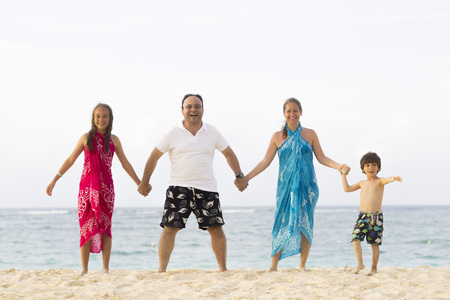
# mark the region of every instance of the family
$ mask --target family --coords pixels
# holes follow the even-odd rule
[[[271,271],[277,271],[279,260],[300,253],[300,270],[305,268],[313,238],[314,212],[319,193],[313,162],[313,155],[320,164],[338,170],[342,177],[343,188],[346,193],[361,189],[360,204],[360,213],[353,231],[352,239],[357,262],[355,273],[363,269],[361,242],[365,237],[372,248],[372,267],[369,275],[376,274],[383,229],[382,200],[385,184],[403,179],[397,176],[382,178],[376,176],[381,168],[380,158],[375,153],[369,152],[360,160],[361,168],[368,178],[353,185],[348,184],[346,176],[351,169],[345,164],[337,163],[324,154],[315,131],[301,126],[302,106],[296,98],[288,98],[283,105],[283,112],[286,122],[282,129],[273,134],[264,158],[246,175],[242,172],[236,155],[222,134],[213,126],[203,121],[204,106],[202,97],[197,94],[186,94],[181,102],[182,121],[167,132],[151,153],[146,163],[142,179],[138,177],[124,152],[119,138],[112,134],[113,112],[107,104],[98,104],[93,111],[90,131],[82,135],[72,153],[64,162],[45,191],[50,197],[56,183],[70,168],[83,151],[85,156],[78,197],[78,212],[80,228],[81,275],[87,274],[90,254],[102,252],[103,272],[108,273],[112,244],[111,223],[115,198],[111,169],[112,159],[115,153],[124,169],[136,184],[141,195],[146,196],[152,191],[150,180],[161,157],[168,151],[171,165],[171,170],[161,223],[162,231],[159,242],[159,272],[165,272],[174,248],[176,235],[185,225],[190,214],[194,213],[200,229],[208,231],[211,237],[211,245],[221,272],[227,271],[227,241],[222,227],[225,223],[212,166],[216,149],[222,153],[235,176],[234,182],[239,191],[245,191],[250,181],[269,166],[278,152],[279,172],[276,196],[276,208],[272,236]]]

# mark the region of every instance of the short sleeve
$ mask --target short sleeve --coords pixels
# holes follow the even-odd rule
[[[221,152],[226,149],[229,145],[228,143],[222,134],[217,130],[216,131],[216,141],[215,145],[216,149],[220,151]]]
[[[169,151],[170,147],[170,141],[171,131],[170,131],[165,134],[156,146],[156,147],[160,152],[165,153]]]

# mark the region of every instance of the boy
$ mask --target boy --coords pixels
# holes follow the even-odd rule
[[[352,238],[353,246],[357,260],[357,265],[354,271],[355,275],[365,268],[362,257],[361,241],[367,238],[367,243],[371,245],[372,251],[372,265],[371,270],[368,274],[369,277],[377,272],[377,266],[380,253],[379,246],[382,242],[383,223],[382,206],[382,200],[385,185],[395,181],[403,181],[401,177],[397,176],[393,176],[386,178],[381,178],[376,175],[381,169],[381,162],[380,157],[375,153],[369,152],[361,158],[360,164],[362,171],[368,178],[350,186],[347,181],[348,170],[342,170],[342,181],[344,192],[352,192],[361,189],[360,202],[360,213],[353,231]]]

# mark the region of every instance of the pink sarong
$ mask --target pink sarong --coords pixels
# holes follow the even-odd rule
[[[115,147],[111,139],[109,142],[109,150],[107,154],[104,147],[105,137],[101,134],[96,132],[93,143],[94,147],[94,151],[90,152],[87,146],[84,147],[85,159],[80,184],[80,188],[78,198],[78,212],[80,228],[80,248],[91,239],[91,247],[90,251],[93,253],[99,253],[102,249],[102,234],[104,233],[111,237],[111,220],[113,212],[115,198],[111,167]]]

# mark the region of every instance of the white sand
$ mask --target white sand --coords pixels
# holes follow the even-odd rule
[[[197,269],[173,270],[160,274],[153,270],[111,270],[109,275],[92,269],[82,278],[77,270],[62,269],[56,270],[37,270],[21,271],[13,269],[0,271],[0,299],[148,299],[306,299],[450,299],[450,267],[431,267],[423,266],[415,268],[396,268],[392,267],[380,268],[378,273],[373,276],[365,276],[368,272],[367,268],[356,275],[352,273],[352,268],[316,268],[301,272],[296,269],[282,269],[277,272],[269,273],[265,270],[249,269],[233,269],[224,273],[213,270]]]

